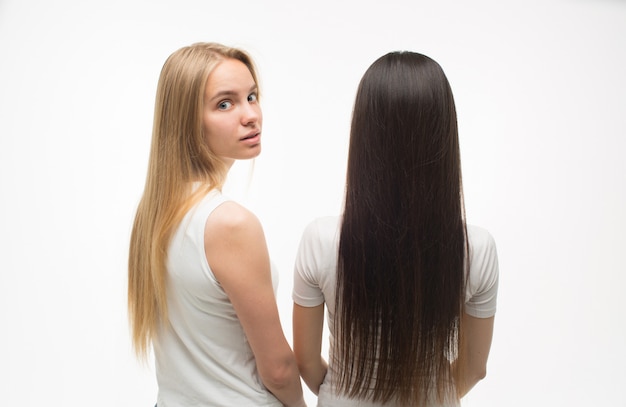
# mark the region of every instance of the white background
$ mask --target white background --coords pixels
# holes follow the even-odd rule
[[[626,381],[625,218],[626,196],[626,1],[611,0],[345,1],[338,0],[292,1],[109,0],[105,2],[0,0],[0,401],[5,406],[154,406],[156,391],[153,367],[140,365],[131,354],[126,311],[126,266],[129,231],[146,173],[156,84],[163,61],[177,48],[198,41],[216,41],[248,49],[258,64],[263,87],[264,151],[256,161],[250,187],[246,187],[249,164],[235,166],[230,192],[255,211],[265,226],[270,252],[282,275],[278,298],[286,336],[291,339],[291,271],[301,231],[312,218],[340,212],[342,198],[350,117],[356,86],[366,68],[379,56],[394,49],[425,52],[444,67],[455,93],[459,120],[468,221],[490,229],[498,245],[501,275],[498,312],[488,375],[465,400],[465,406],[626,406],[622,390]]]

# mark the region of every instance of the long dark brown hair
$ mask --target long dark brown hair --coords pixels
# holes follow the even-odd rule
[[[461,169],[455,104],[449,82],[438,63],[426,56],[410,52],[394,52],[381,57],[370,66],[360,82],[354,107],[350,138],[345,204],[340,237],[338,271],[335,355],[339,364],[338,390],[350,397],[382,402],[394,401],[402,404],[421,406],[429,399],[455,396],[455,374],[451,368],[451,359],[458,357],[461,316],[465,284],[467,243],[462,192]]]

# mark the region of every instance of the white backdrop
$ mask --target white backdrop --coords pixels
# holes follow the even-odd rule
[[[286,336],[291,339],[291,270],[302,229],[313,217],[339,213],[342,198],[350,117],[357,82],[370,63],[388,51],[405,49],[425,53],[441,63],[455,92],[460,129],[468,221],[489,228],[498,243],[501,274],[499,305],[488,375],[465,400],[465,406],[624,406],[626,352],[625,247],[626,167],[624,159],[626,128],[626,1],[618,0],[341,1],[319,0],[301,4],[295,1],[110,0],[106,2],[0,0],[0,400],[6,406],[153,406],[157,394],[153,367],[138,364],[131,353],[125,305],[127,246],[133,214],[144,183],[156,85],[162,63],[173,50],[197,41],[216,41],[248,49],[258,63],[263,86],[264,152],[256,161],[249,189],[245,187],[249,164],[237,164],[229,191],[257,213],[264,225],[271,254],[282,275],[278,298]]]

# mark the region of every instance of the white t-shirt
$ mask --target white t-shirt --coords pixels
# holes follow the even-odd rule
[[[316,219],[307,226],[303,234],[295,264],[293,298],[294,302],[305,307],[313,307],[325,303],[327,310],[327,320],[330,336],[330,347],[329,370],[320,389],[318,400],[318,406],[346,407],[351,406],[367,407],[381,405],[337,397],[332,390],[333,367],[332,362],[334,326],[336,277],[340,228],[340,217],[325,217]],[[470,264],[469,281],[466,285],[465,310],[469,315],[480,318],[487,318],[495,315],[496,309],[499,269],[495,242],[487,230],[476,226],[467,225],[470,253]]]
[[[223,406],[283,406],[265,387],[257,372],[256,361],[232,304],[211,270],[207,261],[204,248],[204,231],[207,218],[216,207],[228,200],[215,190],[205,196],[201,202],[189,211],[177,229],[169,246],[167,264],[167,292],[169,323],[162,326],[154,343],[158,389],[158,407]],[[272,267],[272,280],[276,291],[277,277],[276,270]]]

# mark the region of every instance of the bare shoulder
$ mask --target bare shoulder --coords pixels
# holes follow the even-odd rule
[[[258,218],[249,210],[235,202],[227,201],[218,206],[209,216],[206,222],[204,233],[204,246],[206,259],[214,275],[222,285],[233,303],[238,303],[238,297],[240,293],[249,294],[248,284],[255,284],[259,287],[265,285],[269,286],[269,291],[273,296],[270,263],[264,233]]]
[[[227,201],[218,206],[209,216],[205,224],[204,241],[205,255],[210,266],[216,276],[221,280],[225,278],[223,273],[230,273],[233,269],[246,270],[252,270],[269,263],[269,255],[267,251],[265,236],[260,221],[250,210],[233,201]]]
[[[209,216],[206,222],[205,231],[205,239],[213,237],[222,237],[236,233],[257,232],[261,229],[261,225],[257,217],[249,210],[243,206],[233,201],[226,201],[217,207]]]

